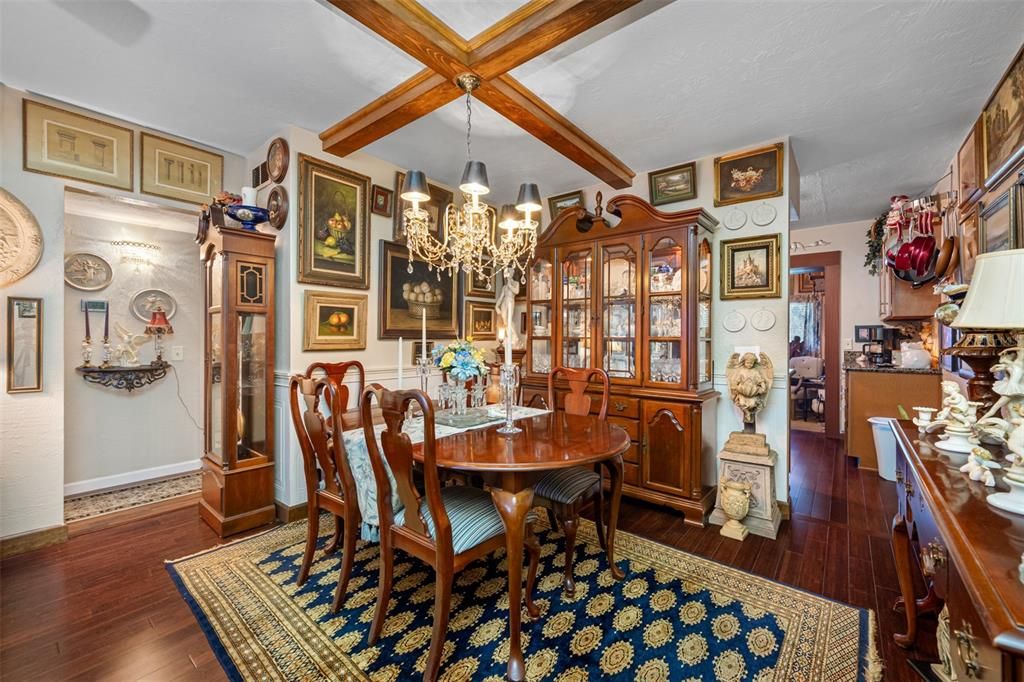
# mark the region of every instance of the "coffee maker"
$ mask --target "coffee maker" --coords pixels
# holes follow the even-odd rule
[[[869,358],[872,364],[877,367],[893,367],[893,351],[899,349],[900,333],[896,328],[881,326],[872,330],[871,341],[862,345],[862,353]]]

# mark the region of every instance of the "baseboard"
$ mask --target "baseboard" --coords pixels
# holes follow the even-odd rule
[[[307,518],[308,512],[308,508],[306,503],[293,506],[289,506],[279,501],[275,500],[275,504],[277,511],[277,518],[279,522],[284,524]]]
[[[199,471],[201,467],[201,459],[191,459],[186,461],[97,478],[64,484],[64,497],[113,488],[194,471]]]
[[[789,520],[791,517],[790,506],[788,501],[777,501],[777,504],[780,510],[781,514],[783,520]]]
[[[65,542],[68,537],[67,525],[61,525],[50,527],[13,535],[0,539],[0,557],[4,558],[31,551],[48,546]]]

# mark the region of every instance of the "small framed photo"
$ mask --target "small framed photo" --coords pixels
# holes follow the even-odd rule
[[[784,143],[778,143],[773,145],[714,158],[715,195],[714,202],[715,207],[780,196],[783,192],[784,156]]]
[[[414,360],[418,358],[424,357],[423,341],[414,341],[412,346],[413,352],[412,356]],[[425,352],[428,359],[432,357],[436,342],[429,339],[426,343],[426,347]]]
[[[697,193],[695,162],[687,163],[655,171],[651,171],[648,175],[649,193],[650,203],[655,206],[681,201],[696,199]]]
[[[881,340],[882,337],[881,332],[883,325],[855,325],[854,332],[854,342],[862,344]]]
[[[371,200],[371,213],[388,218],[392,217],[394,191],[375,184],[372,185]]]
[[[476,340],[493,340],[497,338],[497,315],[492,303],[466,300],[464,316],[465,324],[465,336],[471,336]]]
[[[325,291],[304,291],[304,328],[303,351],[361,350],[366,348],[367,304],[368,299],[367,295],[341,294]]]
[[[776,234],[726,240],[721,242],[721,300],[763,298],[781,298],[781,280],[780,275],[781,265],[781,234]]]
[[[548,198],[549,218],[553,219],[559,215],[561,211],[571,207],[583,206],[584,202],[582,189],[554,196]]]
[[[493,268],[489,268],[488,273],[492,275],[490,279],[474,271],[464,275],[465,280],[464,284],[466,296],[475,297],[488,298],[493,299],[496,294],[496,290],[497,278],[493,276],[493,272]]]

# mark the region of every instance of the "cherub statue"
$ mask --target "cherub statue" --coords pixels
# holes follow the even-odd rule
[[[745,432],[753,433],[756,414],[764,409],[773,378],[773,366],[769,357],[763,352],[756,356],[751,351],[741,355],[737,353],[732,354],[727,364],[726,373],[730,394],[730,398],[742,413]]]
[[[515,298],[519,292],[520,286],[514,275],[510,275],[506,273],[503,277],[503,285],[495,303],[495,309],[504,326],[505,332],[505,343],[510,344],[513,349],[519,347],[520,337],[514,319]]]
[[[122,341],[115,349],[115,356],[119,358],[122,365],[131,367],[139,365],[138,350],[141,346],[150,341],[154,337],[143,334],[136,334],[129,331],[119,323],[115,321],[114,325],[115,331]]]
[[[942,408],[936,415],[936,421],[951,425],[961,426],[969,429],[973,423],[970,417],[972,411],[968,400],[960,391],[960,387],[955,381],[942,381],[941,386],[943,395]]]
[[[1000,396],[993,406],[983,415],[982,419],[998,416],[1001,409],[1010,403],[1024,401],[1024,348],[1010,348],[1000,354],[999,362],[991,366],[993,372],[1003,372],[1005,377],[994,382],[992,390]]]
[[[1006,440],[1006,445],[1012,456],[1015,456],[1017,462],[1024,463],[1024,402],[1016,402],[1011,404],[1010,411],[1011,413],[1009,423],[1014,427],[1008,433]]]

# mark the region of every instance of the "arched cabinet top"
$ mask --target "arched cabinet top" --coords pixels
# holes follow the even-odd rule
[[[646,201],[634,195],[621,194],[608,201],[605,211],[619,218],[618,222],[612,224],[580,207],[563,210],[548,226],[538,239],[539,246],[545,246],[590,241],[616,235],[636,234],[653,230],[676,228],[691,225],[710,234],[718,224],[717,220],[702,208],[696,208],[670,213],[659,210]]]

